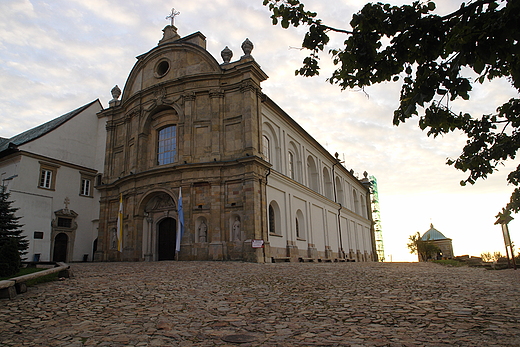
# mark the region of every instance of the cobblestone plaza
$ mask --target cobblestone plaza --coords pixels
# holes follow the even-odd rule
[[[167,262],[128,263],[75,263],[71,265],[75,277],[32,287],[12,300],[0,300],[0,346],[293,346],[520,346],[520,273],[513,270],[492,271],[466,267],[445,267],[430,263],[296,263],[259,264],[238,262]]]

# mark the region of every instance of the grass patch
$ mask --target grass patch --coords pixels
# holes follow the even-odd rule
[[[21,268],[19,272],[16,274],[12,276],[8,277],[0,277],[0,280],[6,280],[12,278],[21,276],[45,270],[44,268]]]
[[[57,272],[28,280],[25,282],[28,287],[34,286],[40,283],[42,283],[54,281],[58,279],[58,272]],[[0,278],[0,280],[6,280],[17,277],[34,273],[39,272],[44,270],[48,270],[45,268],[36,268],[30,267],[32,268],[21,268],[19,272],[13,276]]]
[[[444,260],[434,260],[431,262],[446,266],[451,266],[458,267],[467,265],[463,262],[451,259],[448,259]]]
[[[42,283],[48,282],[55,281],[58,279],[58,272],[56,272],[43,276],[39,277],[26,281],[26,285],[29,287]]]

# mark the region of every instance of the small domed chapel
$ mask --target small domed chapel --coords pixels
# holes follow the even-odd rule
[[[57,210],[74,213],[74,229],[41,229],[41,244],[31,243],[29,257],[37,253],[40,260],[52,260],[59,242],[63,243],[60,259],[67,261],[93,260],[98,261],[221,260],[239,260],[255,262],[294,261],[377,261],[371,213],[369,178],[359,179],[311,136],[262,91],[261,85],[268,77],[253,57],[254,44],[245,37],[240,54],[224,47],[218,61],[206,49],[206,38],[200,31],[181,38],[174,25],[168,25],[156,47],[139,56],[122,90],[115,85],[108,107],[84,119],[102,124],[96,136],[103,138],[105,151],[103,167],[92,167],[88,173],[92,180],[91,202],[98,203],[99,216],[90,216],[93,206],[82,208],[72,193],[60,192],[65,162],[52,166],[52,194],[56,194],[56,205],[48,207],[50,216]],[[54,122],[52,127],[47,126],[39,141],[64,126]],[[68,127],[85,112],[79,109],[68,115]],[[70,198],[64,210],[60,205],[65,197]],[[40,182],[47,170],[33,180]],[[45,163],[54,161],[48,156]],[[87,187],[84,179],[81,188]],[[40,186],[40,194],[46,186]]]

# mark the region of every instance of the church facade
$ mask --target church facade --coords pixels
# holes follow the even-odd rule
[[[242,45],[243,54],[237,61],[231,61],[233,53],[226,47],[221,54],[223,62],[219,63],[206,49],[206,39],[200,32],[181,38],[173,26],[167,26],[157,47],[139,57],[127,80],[120,100],[120,91],[115,87],[110,107],[99,114],[107,121],[107,141],[104,173],[101,184],[97,188],[101,193],[98,244],[95,260],[101,261],[213,260],[241,260],[257,262],[269,262],[274,260],[297,261],[375,260],[374,239],[371,220],[368,187],[342,166],[338,158],[333,157],[269,98],[261,90],[261,82],[268,78],[251,55],[253,45],[247,38]],[[178,200],[182,190],[184,230],[180,243],[180,251],[175,253],[179,217]],[[122,251],[117,249],[119,199],[123,200],[122,235]]]

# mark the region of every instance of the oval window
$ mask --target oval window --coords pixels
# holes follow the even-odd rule
[[[168,73],[170,66],[169,62],[166,60],[162,60],[164,61],[160,61],[156,66],[155,72],[157,77],[159,78],[162,77]]]

